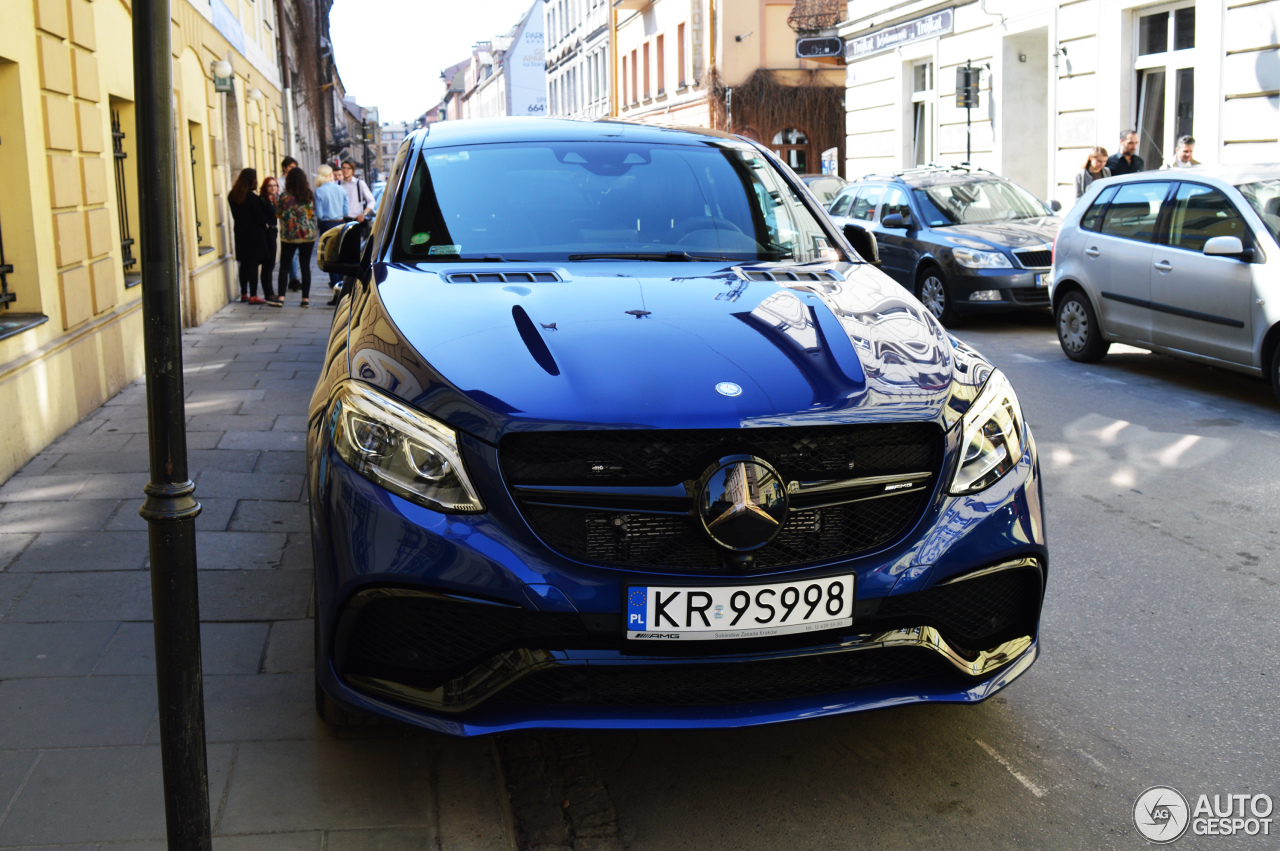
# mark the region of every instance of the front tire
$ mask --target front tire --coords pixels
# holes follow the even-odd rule
[[[929,312],[945,327],[955,327],[961,323],[955,310],[950,288],[942,271],[934,266],[921,271],[917,281],[915,295]]]
[[[1270,370],[1272,383],[1274,392],[1278,401],[1280,401],[1280,346],[1277,347],[1272,357]]]
[[[1107,354],[1110,344],[1102,336],[1101,329],[1089,299],[1080,290],[1073,290],[1062,299],[1056,310],[1055,319],[1060,345],[1068,358],[1074,361],[1088,363],[1097,362]]]

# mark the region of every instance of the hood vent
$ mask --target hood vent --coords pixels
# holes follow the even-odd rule
[[[771,281],[784,283],[797,282],[832,282],[844,280],[840,275],[828,270],[806,270],[786,268],[772,268],[770,269],[737,269],[740,275],[751,281]]]
[[[450,273],[444,276],[447,282],[452,283],[522,283],[545,282],[559,282],[563,280],[559,274],[553,271],[487,272],[458,272]]]

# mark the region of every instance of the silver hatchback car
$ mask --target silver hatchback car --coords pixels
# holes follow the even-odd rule
[[[1051,300],[1061,347],[1071,360],[1091,362],[1105,357],[1111,342],[1120,342],[1270,379],[1280,399],[1280,166],[1256,166],[1245,169],[1204,169],[1148,172],[1096,182],[1064,219],[1054,249]]]

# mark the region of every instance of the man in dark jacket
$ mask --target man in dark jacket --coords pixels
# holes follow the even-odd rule
[[[1138,143],[1138,134],[1133,130],[1127,130],[1121,133],[1119,150],[1108,158],[1106,166],[1112,176],[1141,172],[1146,170],[1144,159],[1136,154]]]

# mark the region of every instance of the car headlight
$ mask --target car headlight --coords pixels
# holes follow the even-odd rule
[[[972,494],[988,488],[1012,469],[1022,457],[1027,441],[1026,425],[1014,390],[1001,371],[993,371],[982,390],[962,420],[962,454],[949,491],[954,495]]]
[[[396,495],[433,510],[455,513],[484,512],[483,504],[466,474],[454,430],[361,382],[348,380],[342,383],[335,392],[328,419],[332,440],[340,457],[356,472]]]
[[[1013,268],[1006,254],[996,251],[984,251],[959,248],[953,248],[952,253],[957,262],[962,266],[969,268]]]

